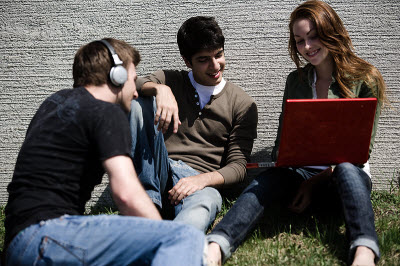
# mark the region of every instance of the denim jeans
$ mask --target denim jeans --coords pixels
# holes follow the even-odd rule
[[[232,207],[225,216],[215,227],[207,237],[208,241],[218,243],[221,248],[223,260],[228,259],[254,227],[259,219],[263,216],[264,212],[273,205],[279,203],[286,207],[292,200],[300,185],[304,181],[319,172],[304,168],[294,169],[286,168],[270,168],[258,176],[243,192]],[[332,177],[332,183],[336,193],[340,199],[345,221],[346,229],[346,234],[350,242],[349,261],[353,260],[354,253],[357,246],[367,246],[376,254],[376,262],[380,256],[377,236],[374,223],[374,215],[370,198],[371,188],[371,181],[369,177],[362,169],[349,163],[342,163],[335,167]]]
[[[183,265],[203,265],[203,254],[205,239],[204,235],[201,231],[189,226],[169,221],[158,221],[135,217],[112,215],[82,216],[70,216],[66,215],[59,218],[43,221],[26,228],[14,237],[7,249],[7,265]]]
[[[131,104],[131,111],[129,116],[132,138],[132,148],[131,153],[137,174],[150,198],[158,206],[160,210],[167,209],[173,209],[173,220],[192,225],[203,231],[207,230],[208,226],[213,222],[222,205],[222,199],[220,193],[215,189],[211,187],[207,187],[192,194],[185,198],[176,206],[172,206],[167,199],[169,190],[182,178],[198,175],[200,173],[183,162],[170,159],[164,143],[164,138],[162,132],[158,130],[154,124],[156,105],[154,97],[140,97],[136,100],[133,100]]]

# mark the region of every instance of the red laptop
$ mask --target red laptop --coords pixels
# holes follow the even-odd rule
[[[273,166],[284,167],[330,165],[335,165],[344,162],[349,162],[355,164],[364,164],[368,159],[369,147],[377,102],[376,98],[342,98],[338,99],[288,99],[285,105],[278,157],[276,163],[262,163],[248,164],[248,168]]]

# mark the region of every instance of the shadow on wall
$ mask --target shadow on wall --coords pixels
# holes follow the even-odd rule
[[[253,152],[251,155],[250,161],[253,162],[272,162],[271,158],[271,154],[274,146],[269,146],[271,147],[266,147],[256,152]]]
[[[246,179],[241,183],[233,187],[229,187],[225,188],[221,193],[223,196],[229,199],[233,199],[237,198],[240,194],[250,183],[257,176],[267,168],[255,168],[253,169],[248,169],[248,175]],[[117,208],[112,198],[111,191],[109,184],[107,184],[105,188],[101,194],[96,202],[91,206],[89,206],[90,210],[90,213],[104,212],[106,210],[116,211]],[[268,147],[256,152],[251,155],[251,162],[271,162],[271,154],[273,147]]]
[[[104,213],[105,211],[109,212],[114,212],[118,210],[118,209],[112,197],[110,185],[108,183],[105,188],[102,192],[97,201],[91,206],[90,205],[88,210],[91,214]]]

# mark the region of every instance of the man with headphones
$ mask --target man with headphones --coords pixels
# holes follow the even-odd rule
[[[6,216],[5,225],[6,230],[4,256],[6,265],[52,264],[61,265],[201,265],[205,241],[204,233],[194,228],[167,221],[161,221],[160,215],[138,180],[130,155],[131,139],[128,120],[126,115],[130,110],[131,100],[138,97],[135,84],[136,77],[136,67],[140,60],[140,55],[136,50],[125,42],[113,39],[106,39],[85,44],[76,52],[73,67],[74,88],[58,91],[44,101],[31,121],[17,160],[13,177],[8,187],[9,197],[5,212]],[[101,182],[104,171],[108,174],[113,198],[122,215],[84,215],[86,202],[88,201],[95,186]]]

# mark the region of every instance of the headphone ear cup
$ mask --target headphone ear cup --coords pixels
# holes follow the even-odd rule
[[[110,73],[110,79],[112,83],[116,86],[121,86],[127,81],[128,77],[126,69],[122,66],[121,65],[117,65],[117,66],[111,68]]]

